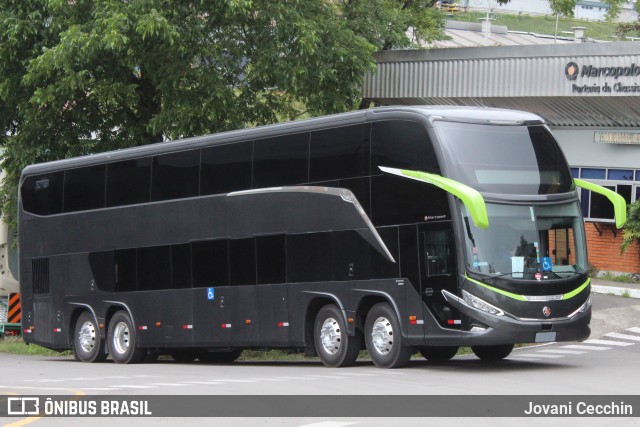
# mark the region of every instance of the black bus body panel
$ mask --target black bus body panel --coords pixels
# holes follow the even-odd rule
[[[330,195],[319,189],[294,192],[266,191],[250,179],[246,181],[258,191],[164,200],[149,203],[39,217],[19,209],[23,312],[25,340],[60,350],[72,346],[73,319],[80,310],[90,310],[103,325],[100,332],[103,337],[113,310],[125,309],[132,315],[139,347],[203,347],[217,349],[233,347],[302,347],[312,345],[306,330],[315,302],[333,303],[355,321],[346,325],[351,335],[363,327],[363,309],[384,300],[396,310],[407,345],[497,344],[530,341],[541,326],[493,317],[443,298],[443,290],[456,295],[465,284],[464,272],[442,268],[444,254],[426,254],[439,238],[449,239],[456,249],[463,246],[463,231],[455,197],[436,188],[384,175],[377,166],[412,168],[448,176],[450,171],[431,121],[444,118],[469,123],[486,123],[492,119],[542,124],[540,117],[525,113],[500,110],[449,107],[435,108],[398,107],[372,110],[195,138],[31,166],[24,169],[20,185],[41,175],[52,174],[51,186],[61,171],[139,159],[151,174],[152,157],[179,152],[260,142],[269,138],[307,133],[312,152],[315,133],[344,126],[364,126],[363,136],[375,148],[377,137],[395,134],[376,127],[378,123],[395,122],[416,125],[434,142],[428,162],[416,167],[411,154],[401,161],[376,154],[363,176],[334,176],[308,170],[307,181],[290,184],[307,184],[312,175],[329,179],[314,185],[349,188],[354,192],[343,199],[335,188]],[[332,275],[324,279],[322,267],[312,272],[322,279],[299,281],[290,266],[301,262],[301,257],[287,258],[286,270],[259,264],[239,272],[204,271],[202,283],[191,270],[192,287],[179,283],[180,277],[171,277],[171,286],[153,290],[121,288],[134,276],[136,286],[149,286],[148,280],[140,280],[135,266],[146,253],[168,254],[172,260],[188,246],[193,260],[196,245],[221,239],[245,252],[252,250],[249,243],[230,243],[235,240],[252,240],[258,259],[265,236],[271,239],[264,253],[272,253],[279,239],[289,243],[315,234],[318,242],[346,250],[336,259],[324,259]],[[589,310],[569,321],[557,321],[558,340],[588,336]],[[404,181],[414,191],[426,191],[412,198],[430,202],[420,205],[387,198],[381,190]],[[504,199],[539,202],[575,199],[574,193],[531,197],[512,195]],[[465,327],[476,320],[489,327],[485,334],[462,331],[459,323],[447,323],[462,319]],[[455,265],[464,266],[463,251],[454,250]],[[378,207],[382,199],[395,212],[389,215]],[[366,156],[359,154],[357,167],[364,172]],[[362,247],[368,247],[369,257],[361,256]],[[379,234],[372,233],[369,217]],[[154,266],[152,256],[145,269]],[[438,264],[439,274],[429,268]],[[249,191],[248,183],[237,188]],[[419,214],[409,212],[412,205]]]

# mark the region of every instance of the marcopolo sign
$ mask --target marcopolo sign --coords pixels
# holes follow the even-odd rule
[[[577,93],[611,93],[615,92],[632,93],[640,93],[640,85],[636,82],[631,83],[627,81],[623,82],[617,80],[622,77],[640,77],[640,66],[633,63],[627,66],[597,66],[590,64],[579,65],[575,62],[571,61],[565,65],[565,75],[568,81],[575,82],[572,85],[572,92]],[[595,83],[586,83],[581,85],[576,82],[578,78],[604,78],[612,78],[613,82]]]

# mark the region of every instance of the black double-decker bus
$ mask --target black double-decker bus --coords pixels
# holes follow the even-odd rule
[[[72,349],[77,360],[96,363],[110,355],[116,363],[136,363],[167,353],[179,361],[234,362],[243,349],[294,348],[319,357],[326,366],[353,365],[360,350],[366,348],[375,365],[390,368],[405,365],[416,350],[430,360],[448,360],[461,345],[469,345],[481,359],[497,360],[507,356],[515,343],[583,340],[589,335],[590,293],[583,223],[576,187],[564,157],[548,128],[537,115],[507,110],[446,107],[389,107],[210,135],[29,166],[22,172],[19,201],[19,238],[24,341],[57,350]],[[579,181],[592,190],[607,191]]]

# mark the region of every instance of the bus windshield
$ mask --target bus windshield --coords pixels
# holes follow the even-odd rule
[[[521,126],[490,125],[437,121],[434,125],[443,141],[443,145],[453,167],[448,176],[472,187],[481,192],[507,194],[548,194],[569,192],[573,184],[567,163],[555,139],[544,125]]]
[[[489,229],[480,229],[475,227],[464,205],[460,204],[465,230],[465,243],[466,266],[469,271],[494,277],[501,276],[507,278],[527,280],[542,280],[567,278],[579,274],[585,274],[587,269],[584,237],[578,203],[572,202],[555,205],[507,205],[488,203]]]

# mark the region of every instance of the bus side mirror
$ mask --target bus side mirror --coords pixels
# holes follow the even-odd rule
[[[469,212],[476,227],[482,229],[487,229],[489,225],[488,215],[485,203],[481,194],[476,190],[466,185],[451,179],[438,175],[417,171],[402,170],[388,167],[379,166],[380,170],[387,173],[423,182],[437,187],[452,194],[461,200]]]
[[[626,222],[626,217],[627,209],[626,202],[622,196],[615,192],[606,188],[590,182],[579,179],[574,179],[575,184],[579,187],[598,193],[608,198],[614,207],[614,215],[616,223],[616,227],[620,230]]]

